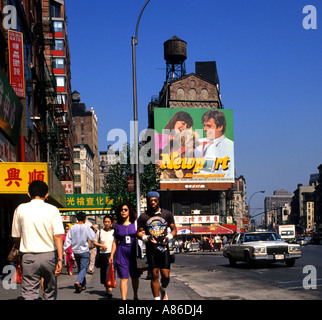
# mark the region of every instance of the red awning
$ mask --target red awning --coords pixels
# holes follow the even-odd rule
[[[191,226],[191,234],[194,235],[201,235],[205,234],[206,235],[217,234],[221,235],[222,234],[232,234],[235,232],[234,231],[225,227],[219,225],[217,226]],[[186,229],[190,230],[190,226],[179,226],[181,227],[177,227],[177,231],[184,230],[182,229]]]
[[[227,228],[237,232],[237,226],[232,224],[223,224],[223,226]]]

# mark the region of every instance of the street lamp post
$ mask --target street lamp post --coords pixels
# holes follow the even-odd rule
[[[258,191],[252,194],[248,201],[248,214],[249,218],[248,225],[248,230],[250,227],[250,220],[251,216],[250,205],[250,201],[253,196],[258,193],[265,193],[265,191],[261,190],[263,191]]]
[[[140,187],[139,164],[139,152],[138,145],[139,141],[138,134],[138,121],[137,98],[137,90],[136,67],[136,52],[135,47],[138,43],[138,28],[141,17],[144,10],[150,0],[147,0],[142,9],[139,15],[136,26],[135,34],[132,38],[131,44],[132,46],[132,59],[133,81],[133,102],[134,124],[134,139],[135,147],[134,145],[135,153],[135,162],[134,164],[135,168],[136,188],[137,210],[137,216],[139,216],[141,211],[140,200]]]

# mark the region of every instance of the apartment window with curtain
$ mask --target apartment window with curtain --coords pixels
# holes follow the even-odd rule
[[[53,0],[51,0],[50,3],[50,11],[51,17],[60,18],[61,16],[61,4],[60,4],[57,2]]]

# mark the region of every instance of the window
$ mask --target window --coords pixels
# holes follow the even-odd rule
[[[54,31],[57,32],[63,32],[63,22],[61,21],[54,21]]]
[[[65,78],[63,77],[56,77],[56,81],[57,87],[64,87],[65,85]]]
[[[58,104],[64,104],[65,106],[66,102],[66,95],[62,94],[58,94],[57,96],[57,100]]]
[[[55,60],[54,58],[54,68],[59,69],[64,69],[64,59],[60,58],[56,58]]]
[[[51,17],[53,17],[60,18],[61,16],[61,5],[55,1],[51,0],[53,1],[50,1],[50,11]]]
[[[79,175],[75,175],[74,178],[74,182],[81,182],[81,176]]]
[[[81,194],[81,187],[74,187],[74,193],[77,194]]]
[[[64,40],[55,40],[55,44],[53,49],[59,51],[63,51],[64,49]]]
[[[73,158],[79,159],[80,157],[80,151],[74,151],[73,156],[75,157]]]
[[[81,168],[80,169],[80,164],[78,163],[74,163],[74,170],[80,170]]]

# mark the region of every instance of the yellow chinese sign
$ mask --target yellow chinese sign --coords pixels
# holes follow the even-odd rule
[[[48,167],[47,163],[19,162],[2,162],[0,165],[0,194],[24,194],[28,193],[28,188],[30,183],[35,180],[40,180],[46,182],[48,185]]]
[[[111,198],[109,198],[108,194],[70,194],[66,195],[66,210],[70,209],[87,210],[112,209],[111,208],[112,202]]]

